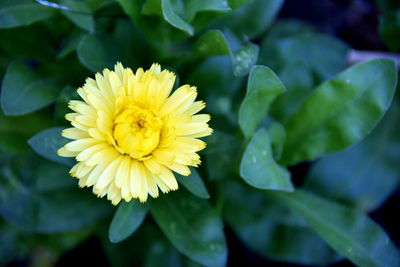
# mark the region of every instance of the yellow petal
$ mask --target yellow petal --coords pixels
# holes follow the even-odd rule
[[[87,138],[89,137],[87,133],[87,132],[81,130],[76,128],[69,128],[62,130],[61,136],[71,139],[76,139],[74,140]]]

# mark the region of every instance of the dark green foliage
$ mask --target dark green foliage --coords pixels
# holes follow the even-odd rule
[[[54,1],[4,0],[0,3],[0,74],[2,78],[0,124],[0,221],[0,266],[16,259],[35,259],[40,266],[55,264],[60,256],[89,238],[100,239],[111,266],[225,266],[229,254],[223,225],[228,225],[247,247],[269,260],[314,266],[324,266],[345,258],[360,266],[400,266],[397,248],[382,228],[368,217],[368,212],[378,209],[398,188],[400,159],[399,101],[395,98],[398,72],[393,60],[379,59],[348,67],[347,57],[350,46],[333,36],[322,33],[307,24],[296,21],[274,21],[284,0],[68,0]],[[69,140],[60,136],[61,130],[70,126],[63,116],[69,112],[68,101],[79,98],[75,90],[84,84],[86,78],[113,66],[118,61],[134,70],[139,67],[147,68],[154,62],[177,73],[175,88],[187,83],[198,87],[199,99],[206,102],[214,134],[204,139],[208,147],[201,152],[202,165],[186,177],[176,175],[179,185],[178,191],[165,194],[144,204],[136,200],[114,207],[106,199],[97,199],[90,189],[79,189],[77,180],[68,174],[76,160],[59,157],[55,152]],[[377,0],[381,13],[379,30],[383,40],[392,52],[400,51],[399,32],[399,6],[396,0]],[[312,167],[300,189],[292,183],[292,175],[286,167],[308,160]]]

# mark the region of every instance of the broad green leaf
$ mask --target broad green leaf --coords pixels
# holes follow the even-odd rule
[[[273,190],[294,191],[293,186],[290,180],[290,173],[284,168],[278,165],[273,158],[270,139],[268,134],[265,129],[260,129],[253,137],[247,146],[240,165],[240,175],[248,184],[259,189]]]
[[[109,214],[109,203],[98,199],[88,191],[85,192],[81,189],[77,188],[70,191],[60,191],[37,195],[33,200],[38,210],[37,218],[33,230],[42,233],[51,233],[71,231],[82,228],[99,220]],[[14,197],[14,201],[18,200]],[[58,177],[52,177],[55,179]]]
[[[157,50],[164,50],[166,45],[165,43],[169,41],[166,37],[166,32],[170,30],[166,26],[165,28],[166,23],[157,23],[159,24],[152,23],[143,16],[143,11],[144,5],[142,0],[116,0],[121,6],[125,13],[129,16],[133,23],[137,28],[139,32],[135,37],[139,37],[144,36],[147,42]],[[162,0],[155,0],[158,1],[158,5],[161,6],[160,1]],[[161,16],[161,10],[159,15]]]
[[[216,122],[216,115],[224,116],[224,119],[228,119],[233,124],[237,124],[237,118],[233,111],[232,103],[234,100],[235,93],[239,91],[243,81],[243,77],[236,77],[233,75],[231,61],[228,56],[215,56],[207,59],[196,67],[191,73],[188,79],[188,84],[194,84],[204,92],[206,96],[205,98],[209,111],[214,115],[211,123]],[[214,128],[226,127],[227,123],[215,123]]]
[[[71,140],[69,140],[61,136],[61,134],[63,127],[53,127],[55,128],[50,128],[42,131],[31,138],[28,142],[34,151],[40,155],[48,159],[68,166],[72,166],[74,164],[74,160],[70,158],[62,157],[57,155],[57,150],[63,146]]]
[[[248,74],[251,69],[257,61],[259,50],[258,46],[252,43],[248,42],[248,43],[244,45],[238,49],[232,51],[231,53],[231,57],[233,68],[233,72],[235,76],[243,76]]]
[[[207,201],[199,199],[181,190],[161,197],[151,203],[151,212],[158,225],[170,241],[179,251],[193,260],[203,265],[222,266],[226,263],[227,251],[222,222],[217,213]]]
[[[270,112],[271,116],[280,121],[284,122],[292,115],[296,112],[313,89],[313,74],[310,68],[307,64],[302,61],[295,61],[287,64],[281,72],[279,76],[287,89],[286,92],[278,96],[271,106]]]
[[[184,31],[190,35],[194,35],[194,28],[177,14],[176,13],[173,8],[173,3],[172,5],[171,0],[161,0],[162,13],[163,13],[164,18],[168,23],[177,28],[183,31]]]
[[[293,20],[278,20],[271,28],[266,35],[262,40],[260,44],[260,54],[258,64],[260,64],[268,66],[275,71],[279,73],[286,66],[287,62],[284,62],[283,57],[280,53],[281,53],[280,46],[280,42],[288,38],[292,38],[298,35],[316,32],[310,25],[305,23],[301,21]]]
[[[10,7],[20,5],[26,4],[30,4],[33,2],[30,0],[2,0],[0,3],[0,9],[7,8],[5,7]]]
[[[88,6],[85,2],[80,2],[72,0],[63,0],[60,4],[68,8],[67,10],[63,10],[62,13],[70,20],[79,27],[90,32],[94,32],[94,21],[91,9]]]
[[[204,11],[208,11],[225,12],[230,11],[231,9],[228,4],[228,2],[224,0],[205,0],[201,1],[193,0],[186,0],[184,13],[182,14],[185,20],[190,22],[193,20],[197,13]]]
[[[57,87],[53,80],[48,78],[41,78],[30,68],[24,64],[19,62],[12,62],[8,68],[2,83],[1,98],[1,105],[5,114],[13,116],[22,115],[32,112],[48,105],[54,101],[57,95]]]
[[[194,49],[198,54],[208,56],[229,55],[230,53],[230,49],[224,35],[223,34],[220,30],[211,30],[209,31],[208,31],[198,39],[194,45]]]
[[[10,28],[22,26],[29,25],[35,22],[46,19],[50,17],[55,13],[55,9],[49,8],[36,3],[30,3],[28,4],[24,4],[6,7],[0,9],[0,28]]]
[[[116,0],[121,6],[124,11],[132,20],[136,22],[136,19],[141,15],[140,10],[142,6],[141,3],[143,1],[136,0],[132,1],[128,0]]]
[[[319,76],[322,80],[330,78],[345,68],[346,64],[346,58],[348,51],[347,45],[338,39],[335,38],[328,35],[312,33],[305,33],[307,34],[302,34],[280,40],[278,44],[278,49],[283,61],[287,63],[298,61],[306,62]]]
[[[381,227],[370,219],[364,214],[358,211],[342,206],[301,190],[291,193],[284,193],[282,192],[270,193],[275,197],[287,205],[296,212],[300,214],[309,225],[329,244],[336,250],[357,265],[366,267],[379,266],[389,266],[393,267],[400,266],[400,258],[398,250]]]
[[[116,244],[110,242],[107,236],[107,233],[101,232],[101,237],[104,249],[112,266],[119,266],[124,267],[135,266],[160,267],[164,266],[189,267],[199,267],[194,262],[188,259],[178,252],[170,242],[165,237],[155,224],[151,222],[149,223],[145,222],[140,226],[140,230],[133,233],[131,237],[124,241]]]
[[[48,59],[53,58],[55,52],[54,49],[54,37],[48,29],[39,24],[35,24],[28,27],[22,27],[6,29],[1,29],[0,40],[0,46],[4,53],[5,54],[11,56],[13,60],[18,59],[36,58],[48,60]],[[38,42],[38,40],[46,40],[46,42]]]
[[[247,5],[253,2],[253,0],[228,0],[229,6],[233,9],[235,10],[236,9],[242,6]]]
[[[264,119],[271,104],[277,96],[286,90],[284,86],[280,80],[272,70],[264,66],[254,66],[251,71],[248,79],[246,95],[239,109],[239,125],[246,138],[250,138],[254,133],[263,119]]]
[[[141,35],[138,29],[129,19],[124,18],[116,21],[115,24],[113,34],[112,36],[115,41],[122,56],[122,62],[125,63],[124,67],[129,67],[133,69],[143,67],[145,63],[147,65],[148,60],[154,60],[154,56],[149,49],[149,45],[148,41],[145,37]],[[148,53],[142,53],[142,51],[148,51]],[[158,46],[159,48],[159,41]]]
[[[191,174],[187,177],[177,174],[176,173],[176,178],[180,184],[181,184],[188,190],[195,195],[201,198],[207,199],[211,197],[210,196],[204,183],[197,170],[192,168],[191,170]]]
[[[316,79],[320,82],[332,77],[344,69],[347,64],[347,58],[348,48],[347,44],[340,40],[329,35],[316,33],[314,29],[310,26],[301,22],[293,21],[283,21],[276,24],[262,41],[260,47],[260,63],[269,66],[279,74],[286,66],[300,61],[307,65],[308,69],[312,70]]]
[[[261,0],[255,0],[250,3],[246,5],[242,6],[222,17],[218,19],[216,25],[223,27],[228,27],[239,36],[246,36],[250,39],[253,39],[263,33],[269,26],[275,18],[282,5],[284,1],[282,0],[271,0],[267,1]]]
[[[305,21],[291,19],[287,19],[285,20],[278,20],[268,32],[268,33],[265,37],[262,42],[266,42],[267,43],[261,44],[263,48],[264,46],[265,45],[272,45],[273,42],[283,38],[287,38],[294,35],[299,34],[311,33],[315,32],[315,30],[312,25],[304,22]]]
[[[86,2],[89,7],[93,10],[96,10],[108,5],[114,3],[114,0],[87,0]]]
[[[324,154],[333,152],[343,149],[352,144],[358,142],[368,134],[376,125],[389,107],[395,91],[397,80],[397,72],[395,63],[390,60],[383,59],[370,61],[353,66],[332,79],[318,86],[312,94],[308,97],[300,108],[285,124],[287,136],[282,159],[282,164],[291,165],[304,160],[312,160]]]
[[[162,1],[160,0],[146,0],[143,4],[141,11],[142,14],[147,15],[158,15],[162,17],[163,17],[161,4],[162,6]]]
[[[223,207],[223,213],[228,220],[229,224],[246,228],[249,234],[253,231],[250,224],[247,223],[250,221],[257,223],[257,221],[266,219],[277,224],[281,224],[299,227],[307,227],[307,224],[301,216],[296,213],[292,212],[292,210],[269,195],[270,191],[258,190],[243,183],[238,179],[232,179],[224,181],[224,186],[220,188],[220,191],[227,200]],[[263,235],[259,235],[259,239],[269,238]],[[243,200],[243,196],[246,196],[246,201]],[[237,218],[233,215],[237,212]],[[257,232],[254,228],[254,236]]]
[[[39,247],[45,252],[46,256],[40,256],[40,265],[50,265],[55,264],[55,261],[64,253],[71,250],[88,238],[93,231],[93,228],[88,227],[77,231],[58,234],[53,234],[49,235],[45,234],[35,234],[20,230],[22,229],[17,227],[5,222],[0,224],[0,230],[1,234],[0,243],[2,249],[0,252],[0,264],[3,266],[7,266],[6,262],[14,262],[20,259],[29,257],[29,255]]]
[[[371,211],[381,206],[384,202],[396,189],[400,181],[400,165],[398,164],[400,157],[400,129],[397,124],[400,120],[400,107],[397,100],[373,132],[360,143],[345,150],[331,155],[326,156],[313,165],[307,178],[304,185],[306,189],[311,190],[322,195],[340,200],[365,211]]]
[[[200,37],[194,45],[193,48],[196,54],[194,57],[198,56],[202,57],[207,56],[230,55],[231,62],[234,76],[238,77],[247,75],[256,62],[258,57],[258,46],[249,42],[242,42],[232,33],[228,31],[225,34],[218,30],[210,30]]]
[[[214,131],[213,135],[209,136],[206,140],[207,144],[207,149],[205,149],[204,153],[207,169],[208,179],[213,180],[230,179],[234,174],[235,176],[239,172],[238,167],[240,163],[241,152],[242,153],[240,144],[241,140],[232,135],[231,134],[219,131]]]
[[[19,234],[18,229],[17,229],[4,221],[0,222],[0,230],[1,236],[0,241],[0,245],[2,248],[0,251],[0,265],[3,266],[7,266],[8,263],[13,260],[13,258],[17,256],[19,254],[21,254],[21,244],[18,244],[18,232]]]
[[[268,126],[267,130],[271,140],[271,145],[273,152],[273,157],[275,160],[279,160],[281,158],[284,144],[286,140],[286,131],[282,124],[281,124],[277,122],[274,122]]]
[[[167,0],[147,0],[143,5],[142,10],[142,14],[149,15],[158,15],[162,17],[170,24],[175,27],[179,29],[187,32],[192,35],[193,33],[193,27],[190,23],[194,22],[195,17],[198,13],[206,11],[221,12],[226,12],[231,10],[227,2],[223,0],[204,0],[200,2],[196,0],[173,1]],[[206,21],[200,23],[204,25]]]
[[[122,201],[119,205],[110,225],[109,230],[109,239],[112,243],[116,243],[120,242],[124,240],[134,233],[137,229],[142,223],[146,216],[148,211],[148,203],[141,203],[137,200],[133,200],[129,202]]]
[[[78,45],[84,34],[83,35],[81,31],[73,31],[66,39],[66,40],[57,54],[57,59],[63,59],[69,55],[76,50]]]
[[[64,188],[57,190],[46,190],[36,182],[39,175],[43,175],[43,171],[40,167],[43,163],[43,159],[38,158],[33,154],[26,154],[21,157],[15,159],[11,163],[3,162],[1,167],[0,182],[0,215],[9,222],[21,227],[26,231],[45,233],[63,232],[76,230],[95,222],[109,213],[109,207],[108,203],[99,200],[91,193],[75,186],[74,190],[67,190]],[[60,176],[50,177],[53,179],[75,179],[66,175]],[[48,175],[57,174],[49,171]]]
[[[3,155],[7,154],[9,155],[29,150],[27,142],[30,137],[43,129],[52,126],[52,121],[48,114],[49,110],[44,110],[46,111],[37,112],[22,116],[14,117],[5,116],[0,110],[0,154]]]
[[[38,165],[36,173],[35,190],[42,193],[45,192],[49,192],[55,190],[60,190],[67,189],[76,188],[76,180],[71,177],[69,173],[70,168],[64,165],[58,164],[48,161],[44,161],[39,165]]]
[[[81,99],[77,92],[76,88],[75,88],[71,86],[67,86],[62,89],[55,102],[54,117],[55,124],[60,126],[65,125],[66,127],[70,127],[71,123],[64,118],[66,114],[71,112],[71,110],[68,106],[69,101],[72,100],[81,100]]]
[[[98,72],[103,70],[105,68],[113,68],[114,64],[118,61],[125,62],[118,47],[119,45],[111,36],[102,34],[91,34],[83,37],[80,42],[77,49],[78,57],[80,62],[86,67],[94,72]]]
[[[264,192],[259,190],[255,190],[240,183],[230,181],[225,183],[222,191],[225,198],[223,209],[224,217],[239,237],[248,247],[269,259],[277,261],[281,261],[313,266],[327,265],[337,259],[338,255],[306,224],[302,218]],[[246,196],[245,202],[242,196]]]
[[[178,251],[164,238],[159,238],[155,237],[149,246],[146,248],[144,260],[143,264],[140,266],[147,267],[155,267],[170,266],[183,267],[181,261],[181,257]]]

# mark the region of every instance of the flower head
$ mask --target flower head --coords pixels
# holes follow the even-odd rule
[[[166,70],[161,71],[160,65],[154,63],[149,70],[144,71],[140,67],[134,74],[130,68],[125,68],[118,62],[113,72],[105,68],[102,75],[97,73],[94,79],[88,78],[83,86],[77,90],[83,101],[71,100],[68,105],[74,112],[66,115],[66,119],[70,121],[73,127],[63,130],[62,135],[73,140],[58,150],[58,155],[66,157],[75,157],[78,162],[69,173],[79,179],[79,187],[93,187],[93,192],[101,197],[106,196],[115,205],[123,199],[127,201],[137,197],[142,202],[146,201],[149,193],[154,198],[159,195],[159,189],[165,193],[179,188],[173,172],[186,176],[190,174],[189,166],[199,166],[200,158],[197,153],[207,145],[197,138],[210,135],[212,130],[207,123],[211,117],[207,114],[195,114],[205,107],[205,102],[195,100],[197,93],[196,88],[188,85],[181,86],[170,95],[175,81],[175,74]]]

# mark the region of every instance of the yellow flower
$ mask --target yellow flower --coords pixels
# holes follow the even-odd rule
[[[207,145],[197,138],[212,134],[212,130],[207,123],[211,119],[208,114],[195,114],[205,107],[205,102],[195,100],[197,93],[196,88],[188,85],[183,85],[171,94],[175,79],[175,74],[166,70],[161,71],[160,65],[154,63],[149,70],[144,71],[141,67],[134,74],[130,68],[123,68],[122,63],[117,63],[113,71],[105,69],[102,75],[97,73],[94,79],[88,78],[83,86],[77,90],[83,101],[70,100],[69,106],[74,112],[66,115],[66,119],[70,121],[73,127],[63,130],[62,135],[67,138],[75,139],[58,150],[58,155],[66,157],[75,157],[78,162],[69,173],[79,179],[79,187],[93,186],[93,192],[100,197],[106,196],[115,205],[123,199],[127,201],[137,197],[142,202],[146,202],[149,193],[155,199],[159,194],[159,189],[165,193],[179,188],[172,170],[187,177],[190,173],[189,166],[198,166],[201,161],[197,153]]]

